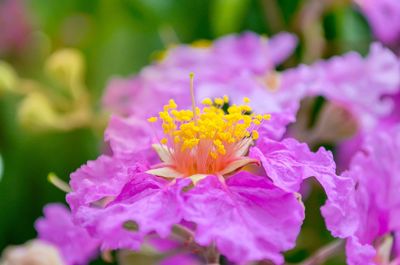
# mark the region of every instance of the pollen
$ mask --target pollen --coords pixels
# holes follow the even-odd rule
[[[244,155],[251,143],[259,138],[259,134],[257,130],[261,123],[270,118],[270,115],[261,115],[252,113],[252,108],[246,104],[251,101],[245,97],[243,105],[229,104],[229,97],[225,97],[212,99],[209,98],[203,99],[201,108],[195,107],[191,110],[185,109],[179,109],[175,101],[171,100],[163,107],[163,111],[159,112],[158,118],[153,116],[147,120],[150,122],[156,122],[159,118],[165,137],[159,140],[171,157],[170,161],[173,165],[174,169],[187,175],[214,173],[219,171],[223,166]],[[230,105],[225,112],[222,108],[226,104]]]
[[[147,119],[149,121],[147,122],[153,123],[157,122],[158,118],[156,117],[151,117]]]

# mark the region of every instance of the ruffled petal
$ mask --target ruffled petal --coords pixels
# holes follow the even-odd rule
[[[89,161],[86,165],[81,166],[78,170],[71,174],[71,178],[70,185],[73,191],[67,195],[67,200],[73,212],[82,205],[87,205],[98,202],[104,199],[113,198],[118,195],[125,184],[132,176],[136,172],[141,172],[147,170],[146,166],[138,162],[132,161],[128,161],[125,163],[112,157],[103,155],[93,161]]]
[[[376,264],[373,260],[374,256],[375,258],[376,253],[375,249],[370,245],[366,244],[361,244],[357,238],[356,237],[352,237],[347,240],[346,244],[347,262],[350,265],[376,265]]]
[[[158,233],[162,237],[167,237],[170,233],[172,226],[180,222],[182,218],[182,214],[180,204],[180,193],[182,188],[187,185],[190,180],[181,180],[173,184],[163,179],[144,173],[138,173],[126,184],[119,195],[111,202],[103,208],[89,207],[91,206],[81,207],[76,216],[77,220],[102,242],[102,249],[128,248],[136,250],[140,247],[143,239],[148,234],[154,232]]]
[[[327,226],[334,236],[345,237],[353,233],[357,226],[356,218],[343,210],[341,205],[348,201],[348,196],[353,191],[354,183],[350,178],[336,175],[335,170],[335,164],[331,153],[323,148],[321,148],[315,153],[310,150],[308,146],[293,139],[286,139],[279,142],[263,138],[258,141],[256,146],[250,150],[250,156],[259,159],[268,177],[271,178],[275,185],[289,192],[298,192],[300,188],[300,184],[306,179],[310,177],[315,177],[323,187],[327,195],[328,199],[321,212],[326,216],[333,216],[327,219]]]
[[[117,116],[112,116],[106,131],[105,132],[105,141],[110,144],[114,156],[124,159],[134,157],[137,159],[141,158],[142,160],[156,159],[156,154],[152,148],[152,144],[156,135],[156,129],[151,128],[149,123],[145,120],[133,117],[129,118],[121,118]]]
[[[99,241],[89,236],[88,232],[83,228],[75,225],[72,220],[72,217],[68,209],[63,204],[49,204],[44,209],[44,217],[37,220],[35,224],[39,239],[43,240],[57,247],[67,265],[87,264],[97,253],[99,246]]]
[[[200,182],[184,195],[185,211],[184,216],[185,220],[194,222],[197,226],[195,240],[201,245],[208,245],[214,242],[221,253],[231,260],[238,263],[255,260],[269,259],[279,264],[283,262],[283,258],[280,252],[293,248],[304,217],[304,209],[293,193],[288,193],[277,187],[267,178],[256,176],[246,172],[242,172],[230,177],[224,185],[216,176],[209,176]]]

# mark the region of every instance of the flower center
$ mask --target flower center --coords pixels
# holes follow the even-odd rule
[[[154,147],[163,162],[160,166],[147,172],[169,178],[208,174],[226,175],[250,163],[257,162],[245,157],[251,144],[260,136],[257,129],[262,122],[270,119],[270,115],[253,114],[251,107],[247,104],[251,101],[245,97],[242,105],[229,105],[229,97],[212,99],[207,98],[203,100],[201,109],[193,105],[193,110],[179,110],[175,101],[171,99],[158,116],[149,118],[148,122],[155,123],[160,120],[164,136]]]

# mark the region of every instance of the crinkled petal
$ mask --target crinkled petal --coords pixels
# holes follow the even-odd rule
[[[38,233],[39,238],[57,247],[61,253],[63,258],[68,265],[87,264],[97,253],[99,246],[99,241],[89,236],[88,232],[83,228],[75,225],[72,220],[72,217],[69,211],[64,205],[58,204],[49,204],[44,209],[44,217],[37,220],[35,224],[35,227]]]
[[[322,210],[324,216],[332,216],[332,218],[328,218],[327,225],[333,235],[343,237],[350,235],[354,232],[356,225],[356,218],[352,215],[347,214],[347,212],[343,211],[341,206],[348,198],[354,187],[352,179],[336,175],[335,166],[331,152],[321,148],[316,152],[312,152],[306,144],[300,143],[294,139],[285,139],[279,142],[264,138],[258,141],[256,146],[250,149],[250,156],[259,159],[268,177],[271,178],[275,185],[289,192],[298,192],[301,184],[306,178],[315,177],[324,189],[327,195],[328,199]]]
[[[129,118],[121,118],[117,116],[112,116],[110,120],[109,124],[105,133],[105,141],[109,142],[114,155],[115,156],[120,158],[131,157],[140,157],[147,160],[154,159],[156,155],[152,147],[152,144],[156,135],[156,129],[152,129],[147,121],[133,117]]]
[[[373,127],[380,118],[390,113],[393,106],[392,102],[382,96],[396,93],[400,87],[400,63],[395,54],[378,43],[372,43],[369,54],[366,58],[355,52],[351,52],[341,56],[337,56],[325,61],[318,62],[310,66],[314,72],[315,84],[309,92],[310,95],[321,95],[331,101],[341,104],[349,110],[355,115],[363,129],[367,129]]]
[[[195,240],[202,245],[208,245],[214,242],[221,253],[234,262],[244,262],[254,260],[269,259],[279,264],[283,262],[283,258],[280,252],[293,248],[304,217],[304,209],[293,193],[288,193],[277,187],[267,178],[253,175],[246,172],[242,172],[230,177],[224,185],[216,176],[209,176],[201,181],[192,189],[184,194],[185,211],[184,216],[185,220],[194,222],[197,226]]]
[[[169,235],[173,225],[178,223],[182,220],[182,215],[179,196],[182,188],[190,182],[189,180],[178,180],[174,185],[161,178],[144,173],[139,173],[134,175],[130,181],[126,184],[119,195],[111,202],[103,208],[93,207],[83,207],[77,212],[76,217],[80,223],[90,231],[95,236],[101,240],[103,249],[129,248],[137,250],[142,243],[144,236],[153,232],[157,232],[161,237],[165,237]]]
[[[112,157],[103,155],[93,161],[89,161],[86,165],[81,166],[78,170],[71,174],[71,178],[70,185],[73,191],[67,195],[67,200],[73,212],[82,205],[89,205],[104,199],[113,198],[117,196],[125,184],[130,178],[134,172],[143,172],[148,168],[139,162],[129,161],[126,163]]]
[[[367,136],[362,147],[362,151],[356,154],[351,162],[350,171],[343,173],[357,182],[357,188],[355,194],[359,216],[361,224],[358,229],[357,236],[363,241],[372,243],[374,239],[392,231],[400,231],[400,225],[399,217],[400,209],[400,196],[398,191],[400,190],[400,161],[398,157],[400,146],[400,126],[389,128],[378,129]]]
[[[350,265],[376,265],[376,264],[373,260],[374,256],[375,258],[376,253],[375,249],[370,245],[366,244],[361,244],[356,237],[352,237],[347,240],[346,244],[347,262]]]

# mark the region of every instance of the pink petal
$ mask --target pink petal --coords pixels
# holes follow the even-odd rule
[[[140,163],[133,161],[126,161],[126,163],[108,156],[102,155],[96,160],[87,162],[87,164],[82,166],[78,170],[71,174],[71,178],[70,185],[73,191],[67,195],[67,199],[72,211],[74,211],[81,206],[90,204],[109,197],[114,197],[118,195],[125,184],[132,176],[136,172],[143,172],[148,168]]]
[[[178,181],[174,184],[160,178],[144,173],[138,173],[126,184],[116,199],[103,208],[89,207],[81,207],[77,213],[76,217],[82,225],[86,227],[94,235],[102,240],[102,249],[128,248],[137,250],[140,246],[145,235],[154,232],[158,233],[162,237],[167,237],[170,233],[172,226],[180,222],[182,218],[180,203],[180,192],[183,187],[188,184],[189,180]],[[131,231],[125,228],[126,222],[134,222],[136,227]]]
[[[352,179],[336,175],[335,170],[335,164],[331,153],[322,148],[315,153],[311,152],[307,145],[299,142],[293,139],[286,139],[280,142],[275,141],[264,138],[258,141],[256,146],[250,150],[250,156],[259,159],[268,177],[271,178],[275,185],[289,192],[299,192],[301,183],[306,179],[310,177],[315,177],[325,190],[328,199],[322,210],[324,216],[330,216],[333,218],[328,218],[327,225],[332,234],[336,236],[344,237],[353,233],[356,228],[356,224],[355,217],[342,210],[342,204],[348,201],[348,196],[352,192],[354,185]]]
[[[46,241],[57,247],[60,251],[64,259],[68,265],[86,264],[97,254],[99,243],[97,240],[89,236],[88,232],[83,228],[75,225],[72,221],[72,217],[68,209],[64,205],[58,204],[49,204],[44,209],[44,217],[37,220],[35,224],[35,227],[38,232],[38,237],[42,240]]]
[[[353,237],[352,237],[347,240],[346,247],[347,259],[347,263],[350,265],[376,265],[376,263],[372,261],[375,256],[376,252],[373,247],[367,244],[365,245],[360,243],[357,238]]]
[[[205,246],[214,242],[221,253],[234,262],[243,262],[255,260],[269,259],[277,263],[283,263],[283,258],[280,252],[287,250],[293,247],[304,217],[304,209],[302,205],[296,198],[294,194],[286,192],[273,185],[267,178],[257,176],[243,172],[233,176],[226,181],[226,185],[220,182],[216,176],[210,176],[200,182],[191,190],[185,193],[185,209],[184,218],[197,224],[196,241],[200,244]]]

